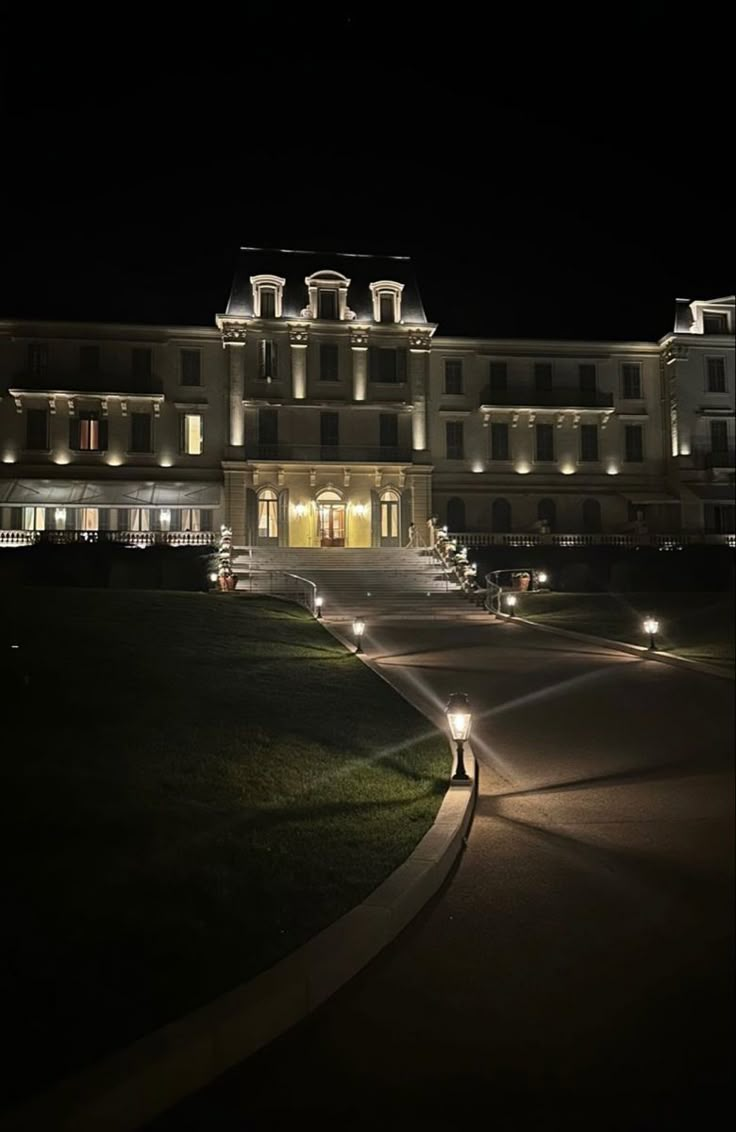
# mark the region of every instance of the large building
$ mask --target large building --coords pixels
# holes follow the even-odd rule
[[[7,544],[39,537],[100,537],[196,541],[226,522],[236,545],[358,547],[406,543],[411,522],[421,534],[433,513],[452,530],[477,532],[488,540],[577,537],[733,541],[734,524],[734,297],[677,303],[673,330],[656,342],[525,340],[442,337],[427,319],[409,259],[241,249],[227,309],[208,327],[0,321],[0,541]]]

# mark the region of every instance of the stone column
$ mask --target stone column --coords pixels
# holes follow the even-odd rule
[[[229,441],[231,447],[242,448],[245,442],[244,413],[243,403],[245,388],[245,344],[243,331],[243,340],[236,343],[231,341],[227,346],[229,357]]]
[[[295,400],[305,399],[307,394],[307,380],[306,355],[308,344],[308,328],[304,326],[289,326],[289,336],[291,360],[292,396]]]
[[[245,545],[246,533],[245,529],[246,515],[246,467],[245,463],[227,461],[223,463],[225,515],[225,522],[232,530],[233,535],[232,539],[234,547]]]
[[[352,359],[352,393],[354,401],[365,401],[367,397],[368,369],[367,363],[368,359],[368,332],[366,327],[355,327],[350,328],[350,340]]]
[[[411,395],[413,405],[412,426],[414,451],[424,452],[428,448],[427,423],[427,393],[429,358],[431,347],[431,332],[424,330],[410,331],[409,343],[410,357],[409,375]]]

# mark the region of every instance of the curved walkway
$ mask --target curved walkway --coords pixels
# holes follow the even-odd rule
[[[481,765],[479,802],[466,853],[440,896],[379,959],[303,1025],[152,1125],[159,1132],[258,1130],[293,1126],[311,1116],[328,1128],[455,1127],[460,1119],[479,1118],[492,1129],[666,1129],[684,1126],[729,1129],[733,849],[733,689],[724,681],[545,634],[514,622],[456,625],[380,624],[365,647],[400,690],[440,711],[450,691],[467,691],[475,708],[474,747]]]

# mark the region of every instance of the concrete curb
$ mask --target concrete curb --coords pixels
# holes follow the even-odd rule
[[[636,656],[644,660],[652,660],[686,670],[694,671],[732,681],[736,678],[736,674],[709,665],[679,657],[673,654],[650,649],[644,646],[640,646],[564,629],[538,623],[519,616],[512,617],[502,613],[496,615],[507,621],[516,622],[538,630],[623,652]]]
[[[0,1118],[2,1132],[132,1132],[178,1102],[198,1090],[293,1027],[328,999],[391,943],[441,887],[463,847],[477,795],[477,763],[467,743],[470,784],[448,789],[433,825],[407,859],[361,903],[268,970],[203,1007],[145,1037]]]

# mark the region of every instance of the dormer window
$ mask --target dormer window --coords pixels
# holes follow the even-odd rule
[[[250,280],[253,290],[253,311],[254,317],[268,319],[282,317],[284,279],[276,276],[269,275],[251,276]]]
[[[373,302],[373,317],[376,322],[387,323],[397,323],[401,321],[401,296],[404,284],[393,281],[384,280],[369,284]]]
[[[351,280],[336,271],[323,270],[305,278],[305,283],[308,289],[308,304],[301,312],[302,317],[335,321],[353,320],[356,314],[347,306],[347,293]]]
[[[722,335],[728,333],[728,317],[726,313],[722,312],[705,311],[703,314],[703,333],[709,335]]]

